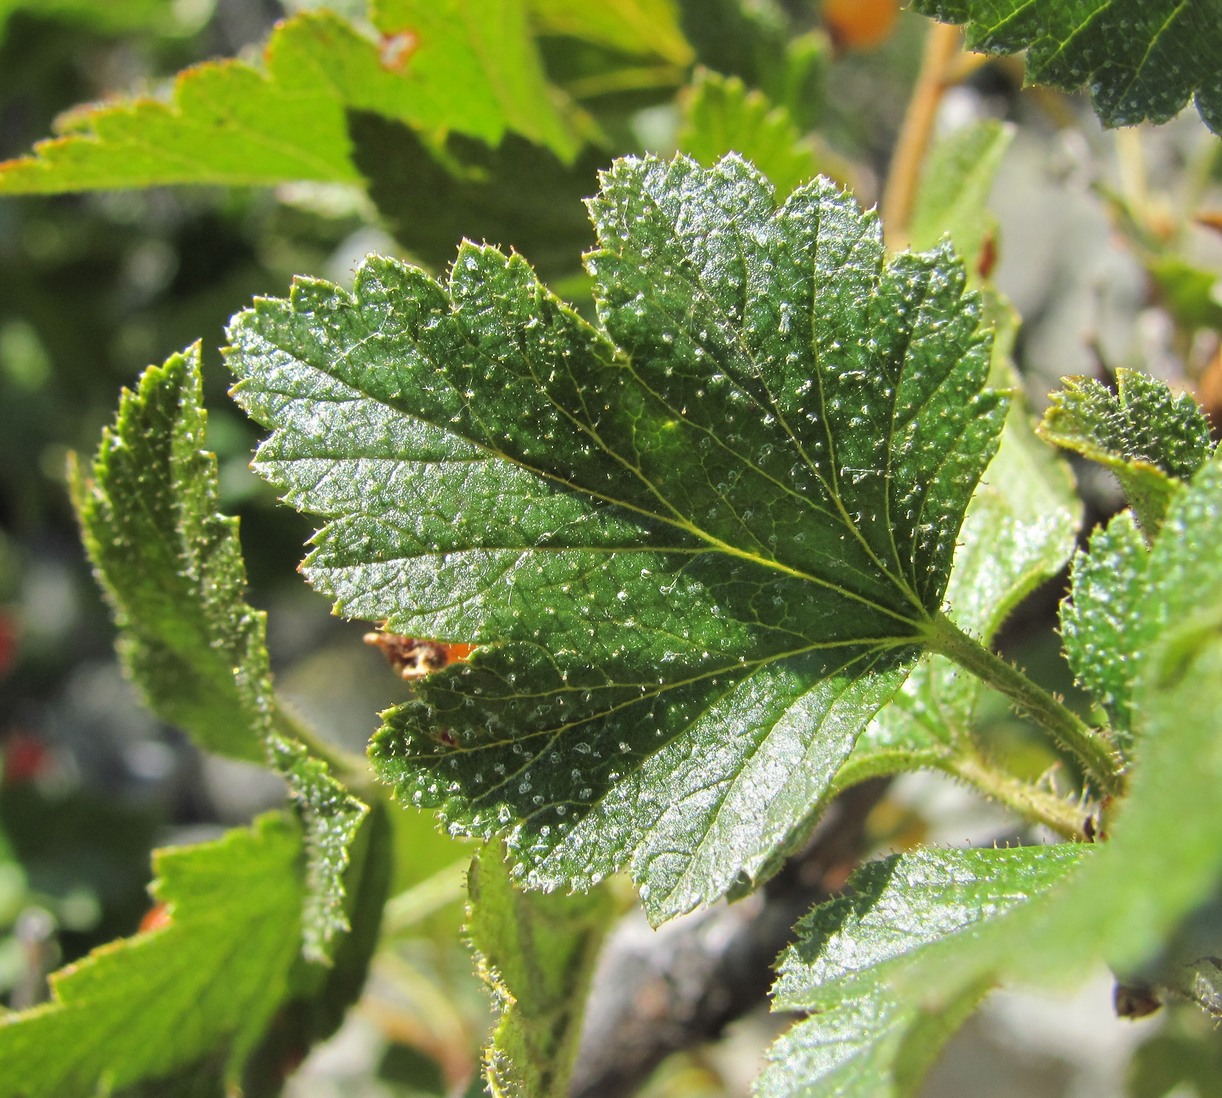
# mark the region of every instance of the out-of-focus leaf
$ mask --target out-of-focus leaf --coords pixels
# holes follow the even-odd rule
[[[348,615],[387,620],[396,633],[479,644],[473,659],[422,679],[415,700],[390,713],[372,748],[379,770],[406,802],[437,808],[455,833],[504,834],[527,882],[540,887],[587,887],[627,861],[655,920],[683,911],[762,871],[807,826],[861,727],[895,688],[920,644],[932,637],[963,509],[994,447],[1005,401],[984,387],[990,347],[961,269],[946,253],[885,259],[877,220],[823,180],[797,190],[779,210],[765,180],[734,157],[709,170],[683,158],[617,161],[591,205],[601,245],[589,258],[602,328],[590,326],[545,291],[523,259],[464,244],[444,286],[403,264],[373,258],[359,271],[353,295],[322,282],[299,280],[289,301],[260,301],[231,326],[237,400],[272,432],[256,463],[294,505],[327,518],[303,570]]]
[[[159,851],[154,862],[159,877],[153,895],[168,906],[169,925],[102,948],[52,978],[53,999],[44,1005],[0,1019],[0,1094],[8,1098],[61,1098],[112,1091],[173,1074],[190,1064],[224,1082],[235,1082],[278,1008],[291,996],[292,973],[299,957],[303,887],[299,870],[301,835],[283,816],[271,815],[210,844]]]
[[[0,164],[0,194],[19,194],[186,183],[273,184],[288,180],[360,182],[348,139],[345,110],[369,110],[428,131],[458,131],[494,143],[511,128],[567,157],[576,152],[577,142],[545,87],[520,3],[498,0],[447,1],[401,0],[378,8],[379,42],[329,11],[304,12],[279,24],[268,42],[260,68],[237,60],[203,63],[178,75],[170,99],[141,98],[89,108],[71,115],[71,133],[38,144],[33,155]]]
[[[1166,122],[1194,96],[1200,115],[1215,132],[1222,131],[1222,82],[1217,61],[1222,54],[1222,22],[1216,0],[913,0],[914,10],[946,22],[965,24],[967,48],[983,52],[1008,54],[1027,49],[1027,79],[1069,90],[1088,84],[1097,115],[1108,126],[1133,125],[1143,121]]]
[[[443,155],[431,151],[412,128],[372,112],[353,112],[348,116],[356,163],[368,180],[369,192],[388,228],[413,256],[439,272],[453,259],[455,242],[464,238],[489,243],[530,256],[542,277],[562,277],[580,273],[580,254],[592,243],[592,232],[581,201],[596,190],[598,171],[605,162],[604,154],[590,148],[569,166],[547,149],[510,134],[494,149],[474,140],[455,135],[447,141]]]
[[[1175,395],[1166,384],[1136,370],[1118,370],[1116,392],[1089,378],[1065,378],[1062,390],[1054,394],[1039,429],[1045,439],[1108,467],[1116,476],[1147,538],[1153,539],[1182,481],[1192,476],[1209,458],[1213,450],[1209,422],[1190,394]]]
[[[564,1098],[579,1040],[586,996],[599,947],[616,909],[606,888],[575,895],[524,893],[514,887],[502,844],[487,845],[473,860],[468,877],[468,930],[482,976],[490,988],[499,1020],[485,1054],[485,1070],[494,1094],[522,1098]]]
[[[814,34],[796,35],[784,10],[773,0],[754,0],[750,4],[736,0],[677,0],[683,32],[694,48],[697,62],[722,75],[740,77],[747,87],[758,89],[774,104],[786,108],[800,131],[812,129],[818,117],[822,99],[822,82],[828,59],[825,38]]]
[[[677,140],[679,150],[709,168],[730,152],[736,152],[755,165],[771,182],[781,200],[798,186],[819,173],[812,143],[802,138],[787,111],[770,103],[760,91],[748,90],[740,78],[723,76],[703,68],[698,70],[684,102],[684,118]]]
[[[694,54],[680,27],[676,0],[602,0],[598,3],[589,3],[584,0],[527,0],[532,20],[541,33],[575,38],[612,48],[624,53],[655,55],[679,67],[691,64]]]
[[[944,236],[949,235],[956,250],[970,272],[980,276],[985,245],[996,233],[995,221],[986,207],[1001,160],[1013,137],[1013,129],[1001,123],[990,121],[961,128],[935,146],[926,165],[913,209],[909,231],[909,246],[918,250],[934,247]]]

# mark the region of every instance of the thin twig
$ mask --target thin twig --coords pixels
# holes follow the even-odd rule
[[[909,102],[895,147],[881,204],[882,219],[888,244],[894,251],[906,246],[912,210],[921,168],[929,145],[939,103],[947,87],[952,62],[959,52],[961,38],[958,26],[933,22],[928,33],[921,68]]]

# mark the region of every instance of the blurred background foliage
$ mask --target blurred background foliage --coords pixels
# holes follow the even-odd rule
[[[63,481],[67,453],[92,451],[124,385],[175,349],[203,340],[211,444],[220,457],[224,510],[239,515],[254,604],[269,610],[269,640],[282,694],[327,735],[359,749],[402,688],[360,639],[361,626],[337,622],[294,574],[308,526],[269,498],[246,468],[256,435],[228,400],[219,352],[227,319],[255,294],[281,294],[294,273],[345,281],[366,251],[397,252],[440,271],[462,235],[519,247],[553,285],[580,305],[586,286],[578,260],[591,235],[580,201],[614,154],[684,148],[706,161],[745,140],[782,188],[820,170],[851,186],[866,206],[879,200],[930,24],[888,0],[684,0],[676,5],[682,34],[648,41],[574,36],[560,3],[533,2],[548,77],[588,113],[592,140],[570,166],[512,136],[496,149],[455,137],[438,149],[380,115],[351,113],[348,134],[368,187],[286,184],[274,189],[189,187],[0,200],[0,993],[13,1008],[39,1001],[47,971],[140,924],[151,846],[208,836],[283,797],[275,781],[259,770],[205,758],[142,710],[114,663],[111,624],[84,561]],[[939,108],[940,133],[987,118],[1016,124],[991,200],[998,224],[990,275],[1024,319],[1015,355],[1036,407],[1060,376],[1139,368],[1196,391],[1215,418],[1222,407],[1222,157],[1192,111],[1162,128],[1103,132],[1082,99],[1022,87],[1021,61],[967,58]],[[459,938],[464,850],[434,834],[428,820],[403,812],[398,887],[365,999],[339,1037],[312,1057],[297,1094],[414,1095],[462,1092],[476,1064],[489,1009]],[[155,93],[181,68],[206,58],[256,55],[276,20],[312,3],[265,0],[0,0],[0,159],[22,156],[77,104],[140,91]],[[1218,1035],[1173,1011],[1147,1024],[1118,1023],[1103,1005],[1038,1008],[1056,1032],[1082,1034],[1074,1048],[1024,1029],[1004,1003],[991,1004],[930,1083],[929,1094],[1202,1094],[1218,1074]],[[876,818],[879,843],[981,840],[1012,833],[1013,825],[945,783],[904,781]],[[716,1047],[673,1058],[648,1087],[650,1096],[744,1094],[772,1019],[753,1015]],[[1008,644],[1050,683],[1069,688],[1050,625],[1059,590],[1047,590],[1009,627]],[[992,735],[1036,775],[1052,761],[1000,705]],[[1112,485],[1083,469],[1083,490],[1097,518],[1118,505]],[[1019,1089],[981,1083],[980,1053]],[[328,5],[360,19],[361,2]]]

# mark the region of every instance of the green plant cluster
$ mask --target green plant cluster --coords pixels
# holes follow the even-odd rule
[[[210,753],[264,765],[285,781],[288,805],[214,841],[157,853],[154,895],[164,918],[54,974],[47,1002],[0,1016],[0,1096],[275,1094],[309,1047],[334,1032],[361,990],[379,943],[443,904],[468,861],[466,930],[499,1016],[483,1056],[492,1094],[567,1095],[598,952],[631,891],[653,925],[760,890],[805,843],[834,797],[867,781],[926,769],[954,776],[1054,840],[987,850],[915,846],[861,865],[844,894],[812,908],[778,962],[772,1007],[804,1016],[770,1047],[759,1095],[912,1095],[950,1037],[993,986],[1063,984],[1109,964],[1133,1002],[1182,998],[1222,1017],[1215,910],[1221,877],[1222,465],[1202,406],[1145,372],[1066,380],[1034,427],[1013,362],[1017,317],[989,280],[996,243],[985,203],[1013,130],[987,121],[950,135],[908,176],[898,156],[881,217],[852,196],[855,165],[826,142],[835,54],[807,6],[673,0],[376,0],[357,14],[305,5],[273,28],[260,57],[196,64],[159,94],[82,109],[29,155],[0,164],[0,197],[171,185],[355,185],[403,253],[365,258],[348,287],[311,275],[233,315],[223,350],[236,403],[262,433],[253,468],[317,528],[300,571],[341,616],[368,622],[388,646],[431,653],[360,759],[298,719],[273,682],[264,613],[250,605],[237,520],[223,515],[217,459],[209,450],[200,344],[171,355],[126,392],[94,458],[74,461],[69,483],[85,546],[118,625],[120,659],[151,709]],[[1106,124],[1167,120],[1192,97],[1208,127],[1222,119],[1217,3],[915,3],[916,10],[966,27],[967,46],[1001,54],[1027,49],[1030,79],[1090,92]],[[1068,568],[1059,634],[1083,703],[1075,707],[997,652],[999,633],[1017,606]],[[1125,504],[1081,542],[1083,509],[1061,449],[1113,472]],[[1037,728],[1056,773],[1036,777],[984,733],[1001,697]],[[415,844],[401,819],[423,811],[448,837]],[[151,5],[128,3],[111,14],[141,24]],[[57,17],[89,19],[97,6],[62,3]],[[916,33],[957,33],[910,14]]]

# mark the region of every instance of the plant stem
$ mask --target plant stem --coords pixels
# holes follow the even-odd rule
[[[1012,809],[1028,820],[1042,824],[1067,839],[1080,840],[1084,838],[1085,811],[1078,806],[1050,792],[1019,779],[976,751],[966,752],[961,750],[946,759],[943,768],[946,772],[966,782],[986,796]]]
[[[933,23],[929,30],[921,66],[895,146],[881,203],[881,213],[888,246],[899,251],[907,242],[910,219],[922,163],[930,141],[938,106],[945,91],[950,63],[960,49],[960,30],[954,25]]]
[[[962,631],[942,613],[933,622],[929,642],[930,648],[951,659],[1012,700],[1020,710],[1028,714],[1063,748],[1077,759],[1089,780],[1101,794],[1116,796],[1124,792],[1124,777],[1117,756],[1100,733],[1091,728],[1054,696],[1037,685],[1014,666]]]

